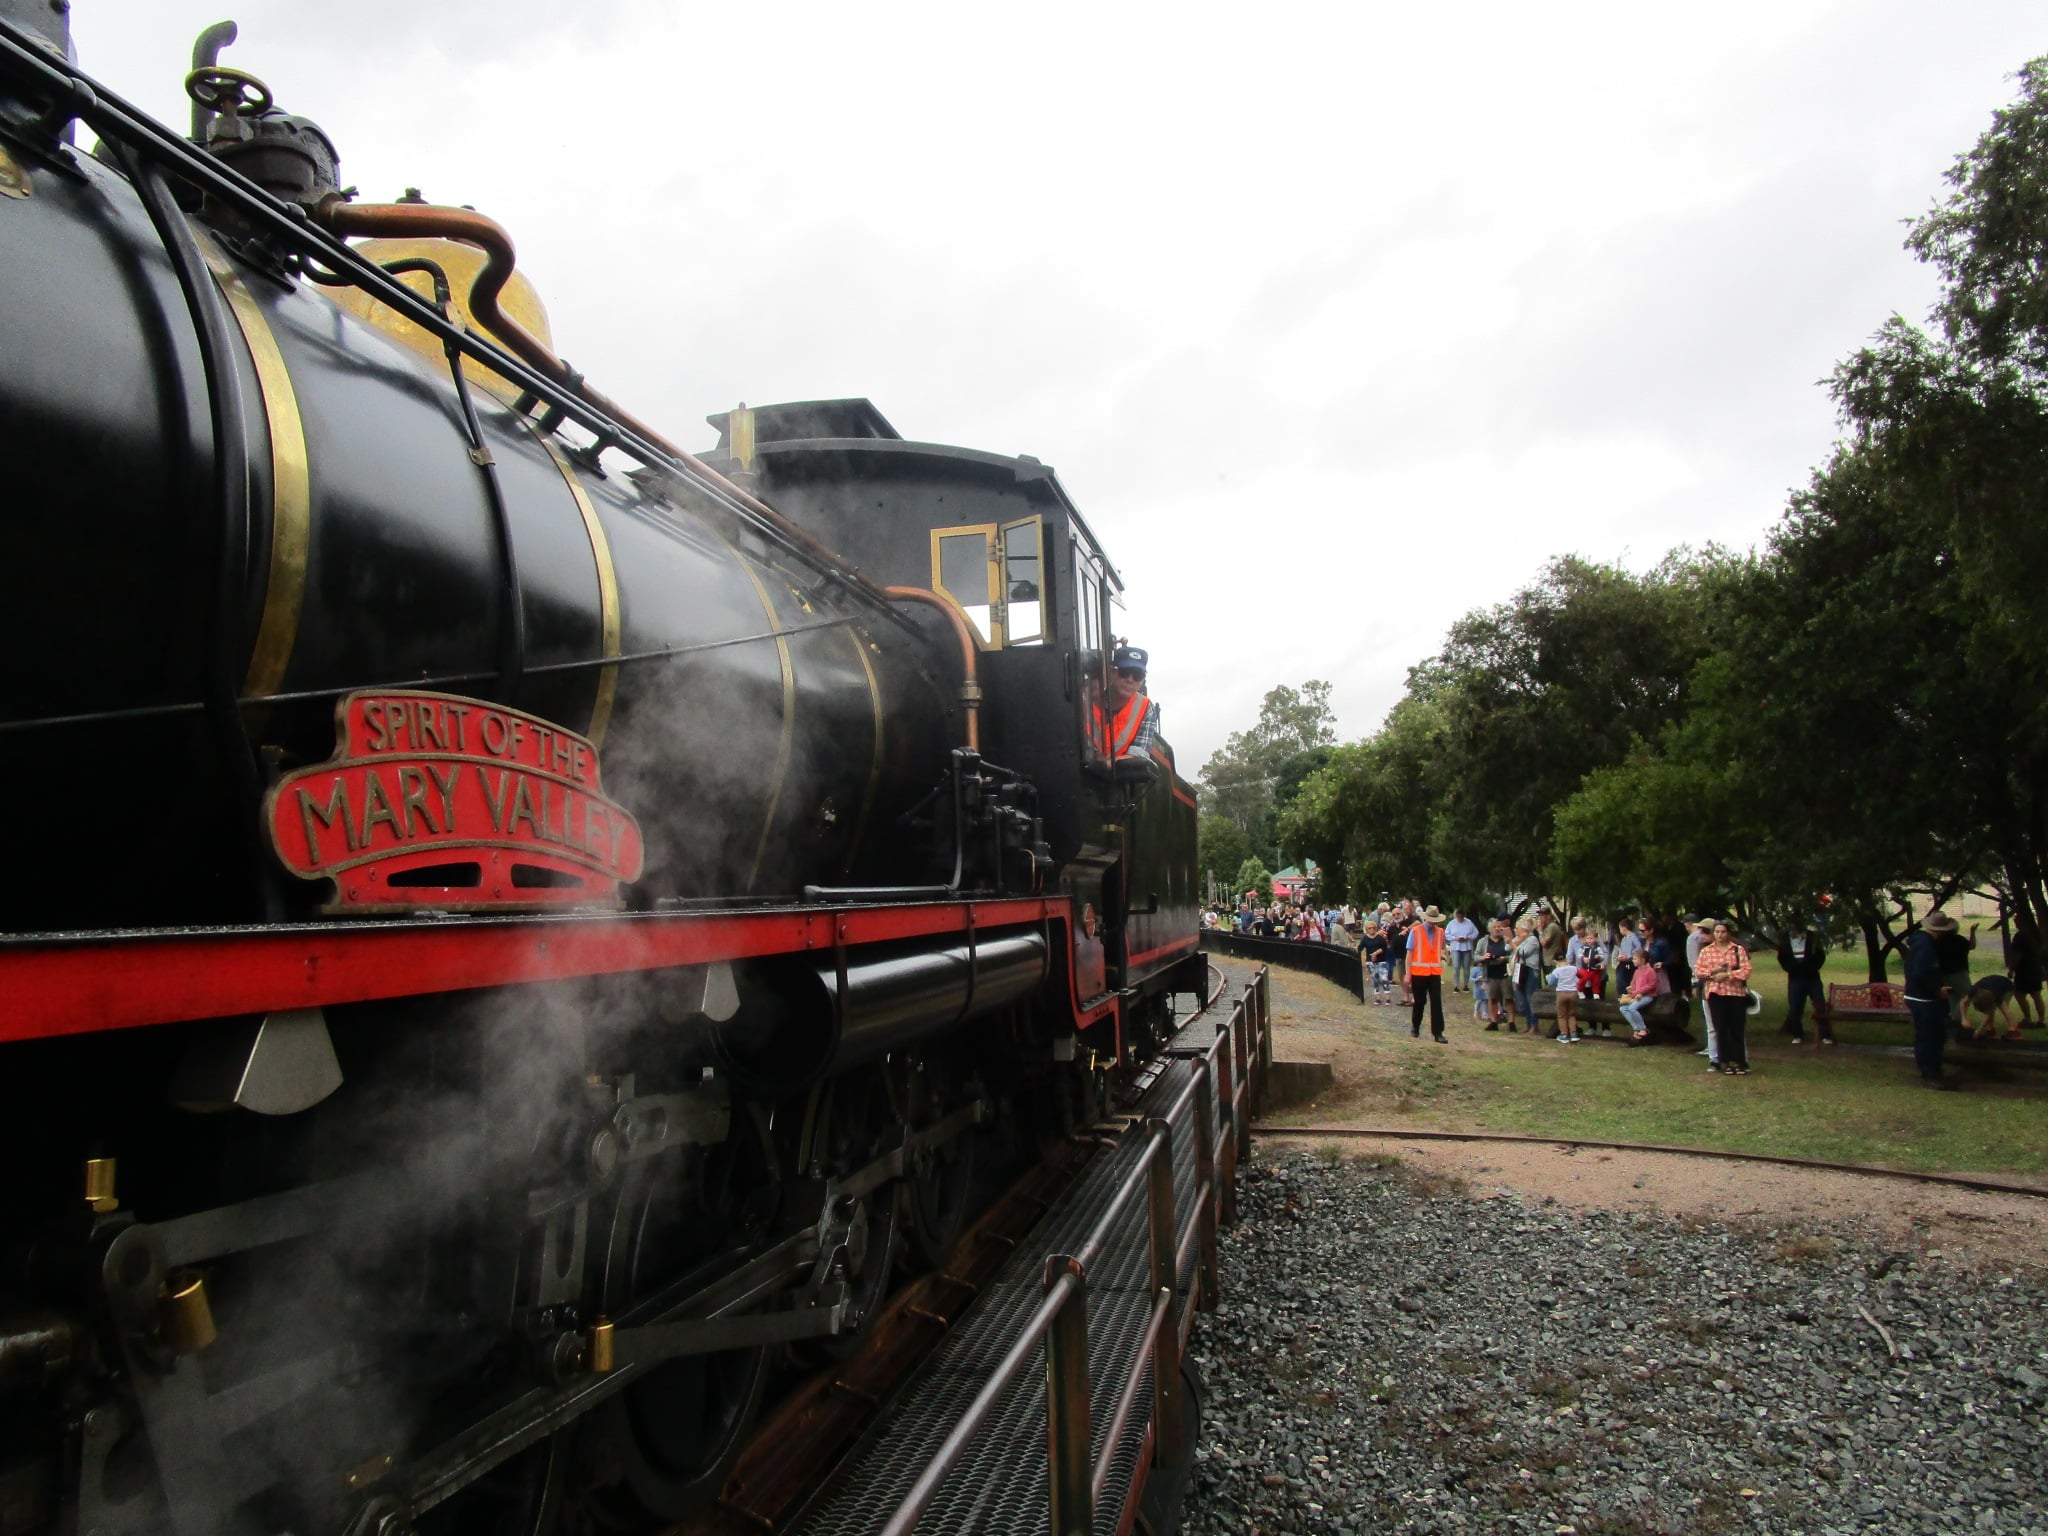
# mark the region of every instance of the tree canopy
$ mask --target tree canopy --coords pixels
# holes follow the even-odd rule
[[[1313,857],[1354,894],[1395,887],[1462,902],[1543,892],[1595,909],[1710,907],[1761,922],[1810,910],[1828,892],[1881,955],[1914,890],[1937,897],[1987,882],[2016,910],[2048,925],[2048,483],[2048,58],[2019,71],[2019,96],[1947,173],[1948,194],[1911,226],[1906,245],[1942,278],[1931,330],[1893,316],[1831,378],[1843,434],[1757,555],[1680,551],[1644,575],[1571,557],[1554,560],[1508,602],[1461,618],[1374,736],[1333,749],[1277,817],[1285,852]]]
[[[1199,779],[1204,812],[1228,819],[1242,831],[1262,860],[1279,862],[1274,826],[1276,812],[1336,744],[1335,717],[1330,701],[1331,683],[1313,679],[1296,688],[1278,685],[1265,694],[1257,721],[1247,730],[1236,732],[1207,760]]]

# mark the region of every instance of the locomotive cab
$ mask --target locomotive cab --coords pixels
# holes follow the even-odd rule
[[[761,495],[880,582],[931,588],[957,610],[972,638],[983,691],[981,742],[987,758],[1032,780],[1058,887],[1082,916],[1076,939],[1076,1000],[1085,1005],[1113,992],[1155,994],[1154,971],[1196,921],[1193,789],[1176,773],[1171,747],[1160,741],[1149,781],[1115,773],[1102,740],[1101,713],[1122,580],[1053,469],[1037,459],[905,440],[870,401],[846,399],[737,409],[708,418],[720,439],[705,460]]]

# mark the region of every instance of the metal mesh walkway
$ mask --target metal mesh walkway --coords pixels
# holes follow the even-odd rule
[[[1089,1163],[1062,1204],[1047,1214],[985,1287],[976,1303],[792,1528],[809,1536],[838,1536],[879,1530],[892,1516],[1019,1337],[1045,1295],[1046,1256],[1079,1253],[1145,1156],[1148,1134],[1139,1125]],[[1154,1305],[1146,1201],[1142,1184],[1104,1234],[1102,1252],[1086,1274],[1091,1451],[1111,1462],[1092,1520],[1095,1532],[1110,1536],[1119,1528],[1146,1443],[1153,1403],[1149,1360],[1143,1366],[1137,1405],[1113,1448],[1104,1444],[1126,1384],[1141,1358]],[[971,1532],[1040,1532],[1047,1529],[1049,1495],[1044,1347],[1005,1390],[913,1529],[922,1536]],[[1196,1219],[1198,1094],[1190,1090],[1230,1008],[1221,1002],[1174,1040],[1172,1056],[1137,1106],[1137,1114],[1169,1122],[1176,1235],[1188,1235]],[[1200,1244],[1189,1242],[1178,1265],[1178,1317],[1192,1294]],[[1225,1143],[1225,1106],[1211,1095],[1213,1148]]]

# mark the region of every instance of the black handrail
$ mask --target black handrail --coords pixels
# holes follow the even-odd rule
[[[1293,969],[1310,971],[1345,987],[1363,1002],[1365,993],[1362,967],[1358,951],[1352,946],[1268,938],[1204,929],[1200,940],[1204,950]]]

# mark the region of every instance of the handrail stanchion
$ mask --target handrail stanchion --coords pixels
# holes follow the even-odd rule
[[[1233,1171],[1249,1160],[1250,1147],[1251,1095],[1251,1063],[1255,1058],[1256,1044],[1246,1038],[1247,1030],[1233,1031],[1230,1049],[1233,1054],[1233,1080],[1237,1096],[1232,1118],[1237,1140]]]
[[[1215,1116],[1210,1061],[1206,1055],[1196,1060],[1196,1087],[1194,1124],[1196,1153],[1196,1197],[1198,1233],[1200,1310],[1213,1311],[1218,1304],[1216,1163],[1214,1150]]]
[[[1168,1121],[1156,1118],[1147,1123],[1153,1142],[1150,1170],[1151,1280],[1156,1305],[1163,1296],[1167,1305],[1163,1325],[1157,1331],[1153,1348],[1154,1422],[1154,1464],[1162,1466],[1177,1465],[1184,1451],[1184,1427],[1182,1419],[1180,1340],[1179,1318],[1172,1304],[1178,1288],[1176,1215],[1172,1157],[1172,1131]]]
[[[1249,1111],[1255,1119],[1261,1110],[1265,1079],[1263,1069],[1267,1030],[1258,995],[1258,979],[1256,975],[1246,989],[1246,1002],[1249,1019],[1249,1036],[1246,1049],[1249,1090]]]
[[[1053,1536],[1091,1536],[1093,1525],[1093,1499],[1087,1290],[1085,1270],[1074,1257],[1054,1254],[1047,1259],[1045,1275],[1048,1290],[1064,1276],[1073,1275],[1075,1283],[1064,1305],[1054,1315],[1046,1341],[1046,1390],[1050,1499],[1050,1529]]]
[[[1215,1043],[1212,1047],[1218,1066],[1217,1092],[1219,1113],[1226,1122],[1233,1122],[1235,1101],[1234,1057],[1230,1045],[1231,1037],[1243,1027],[1244,1013],[1243,1004],[1241,999],[1229,1019],[1218,1027]],[[1234,1135],[1234,1122],[1230,1127]]]
[[[1245,1033],[1253,1023],[1248,1000],[1241,998],[1228,1031],[1219,1033],[1217,1048],[1219,1063],[1219,1084],[1224,1095],[1219,1129],[1228,1139],[1219,1150],[1219,1219],[1223,1225],[1234,1226],[1238,1219],[1238,1176],[1248,1143]]]
[[[1270,1009],[1269,970],[1262,967],[1256,978],[1257,1006],[1259,1018],[1259,1067],[1258,1090],[1262,1097],[1273,1060],[1273,1044]]]

